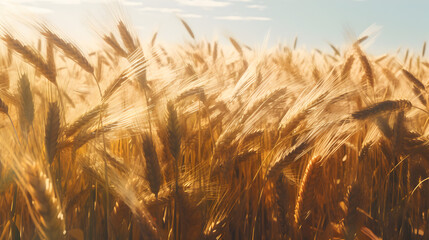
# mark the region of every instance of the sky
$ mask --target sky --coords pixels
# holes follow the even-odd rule
[[[181,23],[179,17],[187,21],[198,39],[217,40],[226,42],[229,37],[233,37],[242,43],[254,47],[274,47],[279,43],[291,45],[297,36],[298,48],[329,50],[329,42],[337,46],[346,46],[363,33],[370,33],[371,37],[366,50],[374,54],[380,54],[408,48],[415,52],[420,52],[424,41],[429,40],[429,1],[421,0],[324,0],[217,0],[117,0],[113,2],[109,0],[0,0],[0,23],[9,23],[10,15],[22,17],[36,15],[46,19],[76,42],[99,43],[97,32],[107,32],[115,26],[114,16],[121,12],[139,35],[142,41],[149,41],[154,33],[158,31],[158,40],[168,43],[180,43],[190,39]]]

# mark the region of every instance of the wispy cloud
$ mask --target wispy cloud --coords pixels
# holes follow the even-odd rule
[[[0,5],[0,12],[12,12],[16,14],[24,13],[37,14],[48,14],[52,12],[52,10],[48,8],[46,8],[31,6],[25,5],[21,3],[13,3],[9,2],[5,1],[7,2],[1,2]]]
[[[219,17],[215,17],[215,19],[222,20],[239,21],[270,21],[271,19],[272,18],[264,17],[246,16],[217,16]]]
[[[141,11],[148,12],[152,12],[169,13],[177,13],[182,12],[182,10],[177,8],[159,8],[149,7],[146,7],[138,9]]]
[[[180,17],[185,18],[202,18],[202,15],[197,14],[193,14],[189,13],[190,14],[179,14]]]
[[[52,10],[47,8],[36,7],[30,6],[27,6],[23,7],[24,9],[25,10],[32,13],[39,14],[47,14],[52,12]]]
[[[148,28],[145,26],[139,25],[135,25],[134,28],[138,30],[145,30]]]
[[[132,1],[128,0],[1,0],[2,2],[19,3],[28,4],[47,3],[55,4],[60,5],[65,5],[89,3],[100,3],[113,2],[117,2],[124,3],[124,5],[131,4],[139,4],[139,2]]]
[[[176,0],[179,4],[188,5],[186,6],[201,7],[211,8],[214,7],[225,7],[231,4],[230,2],[219,1],[213,0]]]
[[[267,7],[264,5],[252,4],[254,5],[247,5],[247,8],[255,9],[262,10],[263,10]]]
[[[25,4],[29,4],[48,3],[62,5],[80,4],[86,2],[92,3],[97,2],[102,2],[102,0],[1,0],[5,2]]]
[[[7,0],[5,1],[20,3],[25,3],[23,4],[32,3],[40,3],[40,2],[56,4],[79,4],[85,1],[83,0],[16,0],[10,1],[12,0]],[[91,0],[86,0],[89,2],[91,2]]]
[[[123,5],[128,6],[142,6],[143,4],[142,2],[138,2],[125,0],[121,3],[123,3]]]

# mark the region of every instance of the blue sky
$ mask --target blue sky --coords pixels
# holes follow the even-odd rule
[[[419,52],[424,41],[429,40],[429,2],[422,0],[405,1],[391,0],[328,0],[324,1],[316,0],[189,0],[121,0],[122,12],[126,13],[128,19],[135,27],[143,41],[149,41],[155,31],[159,31],[158,40],[165,42],[180,43],[189,38],[186,32],[177,17],[182,17],[189,23],[198,38],[204,38],[210,40],[217,39],[224,42],[230,35],[246,45],[257,47],[262,45],[269,33],[268,45],[273,46],[280,42],[291,45],[294,38],[298,35],[298,47],[310,49],[316,48],[329,50],[328,43],[332,43],[338,46],[345,46],[366,29],[371,26],[374,41],[366,50],[372,53],[377,54],[396,51],[399,47],[406,48]],[[0,14],[7,13],[13,13],[22,16],[26,14],[39,14],[51,22],[77,42],[89,42],[96,43],[98,39],[92,27],[98,28],[101,24],[106,30],[114,25],[112,13],[118,1],[113,4],[106,0],[0,0]]]

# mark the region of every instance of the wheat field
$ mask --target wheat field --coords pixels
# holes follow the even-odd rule
[[[157,32],[150,41],[139,40],[131,24],[118,17],[115,26],[100,34],[99,48],[86,52],[47,22],[37,21],[31,26],[38,33],[36,37],[26,37],[5,26],[1,27],[0,95],[0,239],[248,239],[429,239],[429,115],[427,85],[429,77],[429,61],[425,54],[426,43],[418,54],[409,51],[373,57],[361,48],[368,36],[356,39],[343,47],[331,46],[331,51],[309,50],[282,44],[270,49],[251,49],[244,39],[228,38],[228,44],[202,40],[183,19],[183,33],[188,35],[185,44],[165,45],[157,41]]]

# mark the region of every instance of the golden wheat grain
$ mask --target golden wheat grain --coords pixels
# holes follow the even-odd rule
[[[20,121],[21,129],[25,130],[30,126],[32,125],[34,118],[35,110],[33,97],[28,76],[24,73],[20,78],[19,82],[19,86],[20,108],[19,106]]]
[[[145,134],[142,136],[143,146],[143,151],[146,162],[146,177],[148,180],[150,189],[152,193],[154,193],[156,198],[158,197],[158,193],[162,182],[162,177],[159,163],[155,147],[152,138],[149,134]]]
[[[128,55],[122,48],[118,42],[117,41],[114,35],[111,32],[110,36],[106,35],[103,36],[103,40],[111,47],[112,47],[119,56],[124,57],[126,58]]]
[[[182,134],[180,128],[177,112],[172,102],[167,103],[167,124],[168,144],[170,152],[176,161],[177,161],[180,153],[181,140]]]
[[[288,165],[295,161],[297,156],[298,156],[308,147],[308,143],[307,142],[303,142],[299,144],[298,144],[292,148],[287,150],[288,151],[283,151],[276,155],[274,162],[271,164],[267,171],[267,179],[273,179],[280,174],[283,169]]]
[[[137,48],[132,36],[124,22],[121,20],[120,20],[117,26],[121,37],[123,42],[125,46],[128,50],[128,54],[130,54],[134,52]]]
[[[33,65],[36,69],[38,71],[43,74],[46,78],[54,84],[56,85],[56,78],[54,72],[54,70],[50,69],[48,64],[45,61],[42,56],[31,48],[22,44],[20,41],[14,38],[10,35],[9,34],[5,34],[2,38],[6,43],[10,51],[14,51],[18,53],[29,63]]]
[[[344,220],[344,231],[345,239],[352,240],[356,238],[356,233],[358,230],[360,225],[359,220],[359,214],[358,210],[359,206],[362,206],[363,194],[364,194],[361,187],[358,183],[356,183],[348,187],[347,192],[345,198],[345,202],[347,209],[346,216]]]
[[[388,58],[389,55],[387,54],[385,54],[375,59],[374,62],[378,64],[387,58]]]
[[[348,76],[353,65],[354,59],[353,55],[350,55],[345,62],[342,69],[341,74],[341,75],[343,79],[347,77]]]
[[[294,222],[298,225],[299,229],[303,223],[306,219],[307,213],[311,207],[311,205],[315,198],[315,191],[317,190],[316,185],[318,181],[321,176],[321,169],[320,164],[321,156],[318,156],[311,159],[307,165],[299,187],[298,195],[295,206],[294,215]]]
[[[64,222],[70,239],[237,239],[242,238],[265,239],[343,239],[378,238],[374,233],[386,239],[422,239],[429,231],[426,215],[428,192],[425,185],[429,167],[426,111],[409,111],[412,101],[391,99],[418,99],[423,106],[427,104],[425,85],[429,63],[423,59],[425,42],[421,57],[406,51],[403,66],[394,53],[375,57],[363,51],[359,46],[368,36],[355,41],[346,53],[330,43],[332,55],[321,51],[298,50],[297,37],[289,46],[280,44],[275,48],[254,51],[244,42],[228,37],[233,49],[214,41],[198,40],[187,23],[181,20],[193,40],[184,44],[160,46],[157,31],[144,43],[131,31],[132,27],[117,16],[115,30],[99,36],[105,43],[88,54],[97,61],[90,75],[81,65],[86,65],[70,51],[83,52],[49,28],[38,30],[46,35],[46,50],[40,37],[26,36],[25,42],[35,42],[38,50],[23,44],[9,34],[1,35],[8,52],[1,53],[0,76],[0,136],[0,225],[4,227],[1,235],[14,239],[32,239],[40,231],[39,238],[61,239]],[[40,74],[56,85],[57,92],[39,80]],[[15,122],[26,130],[12,138]],[[20,79],[27,63],[34,69],[25,72],[26,79]],[[411,84],[398,81],[398,74],[404,75]],[[99,97],[97,86],[91,83],[91,76],[101,85]],[[53,99],[65,99],[65,105],[52,103]],[[56,212],[64,213],[64,220],[53,217]],[[149,47],[150,55],[143,54],[143,46]],[[11,58],[11,52],[18,54],[19,58]],[[345,197],[345,188],[353,182]],[[23,193],[15,191],[18,184]]]
[[[66,55],[67,56],[75,62],[83,69],[89,73],[93,74],[94,70],[94,69],[87,59],[83,54],[76,46],[71,43],[66,41],[56,34],[51,31],[47,26],[43,26],[43,29],[41,33],[51,42],[57,47],[61,49]]]
[[[293,49],[296,50],[298,39],[297,35],[294,39],[293,44]]]
[[[381,102],[371,105],[364,109],[356,112],[352,113],[352,117],[359,120],[363,120],[374,116],[388,112],[402,110],[406,110],[412,107],[412,105],[410,101],[406,100],[387,100],[382,102]]]
[[[365,36],[364,36],[360,38],[357,40],[356,39],[355,45],[358,44],[360,44],[369,38],[369,36],[367,35]]]
[[[45,146],[47,158],[49,164],[52,164],[53,161],[57,151],[58,137],[59,139],[60,129],[60,111],[58,106],[56,102],[51,102],[53,103],[49,103],[47,116],[47,120],[45,128]]]
[[[364,70],[364,78],[371,88],[374,88],[374,78],[372,68],[366,55],[364,55],[360,50],[359,53],[359,57],[358,55],[361,64]]]
[[[52,41],[48,40],[47,43],[46,52],[47,60],[47,64],[51,70],[55,78],[56,78],[57,74],[56,72],[56,68],[54,52],[54,47]]]
[[[90,123],[98,116],[100,115],[100,113],[106,109],[107,105],[108,104],[99,104],[76,119],[73,123],[69,124],[64,131],[65,136],[68,137],[73,135],[78,132],[81,128]]]
[[[425,87],[423,83],[419,80],[412,74],[408,71],[404,69],[401,69],[402,72],[410,82],[412,82],[415,86],[421,90],[425,91]]]
[[[212,56],[213,61],[216,61],[218,53],[218,45],[216,41],[214,44]]]
[[[179,102],[189,97],[193,96],[197,96],[200,100],[204,100],[205,98],[204,88],[202,87],[196,86],[198,87],[192,87],[194,88],[187,89],[183,91],[175,98],[175,102]],[[204,102],[206,101],[201,101]]]
[[[279,98],[284,95],[286,94],[287,87],[282,87],[277,89],[276,89],[269,93],[268,93],[264,96],[263,96],[259,99],[258,99],[245,109],[245,111],[243,115],[240,120],[241,123],[244,123],[251,115],[256,113],[257,111],[261,109],[265,109]]]
[[[231,43],[236,50],[240,55],[243,55],[243,51],[240,45],[234,38],[230,37],[229,38],[229,39]]]
[[[71,143],[70,142],[66,142],[63,147],[68,146],[69,144],[73,144],[73,150],[75,151],[87,143],[91,140],[102,134],[110,131],[116,124],[117,123],[112,123],[108,125],[107,125],[102,128],[95,130],[91,131],[87,129],[83,129],[79,131],[79,132],[76,136]]]
[[[64,239],[65,227],[64,216],[58,198],[55,196],[53,183],[50,178],[45,175],[36,165],[28,165],[24,171],[24,184],[26,184],[24,188],[28,191],[29,196],[28,207],[30,208],[34,208],[34,212],[33,219],[37,224],[41,237],[45,239]]]
[[[404,62],[404,65],[407,61],[409,56],[409,49],[407,49],[405,54],[403,62]]]
[[[152,35],[151,43],[152,48],[155,44],[157,38],[158,32],[155,32],[153,36]]]
[[[181,23],[183,24],[189,34],[192,38],[193,39],[195,40],[195,36],[192,30],[188,24],[187,23],[187,22],[180,18]]]
[[[128,73],[127,72],[123,72],[117,77],[116,77],[114,81],[107,87],[102,96],[102,98],[104,102],[112,96],[121,86],[121,85],[129,79],[128,77]]]
[[[329,45],[332,49],[334,51],[335,55],[340,56],[341,56],[341,54],[339,50],[332,44],[329,44]]]

